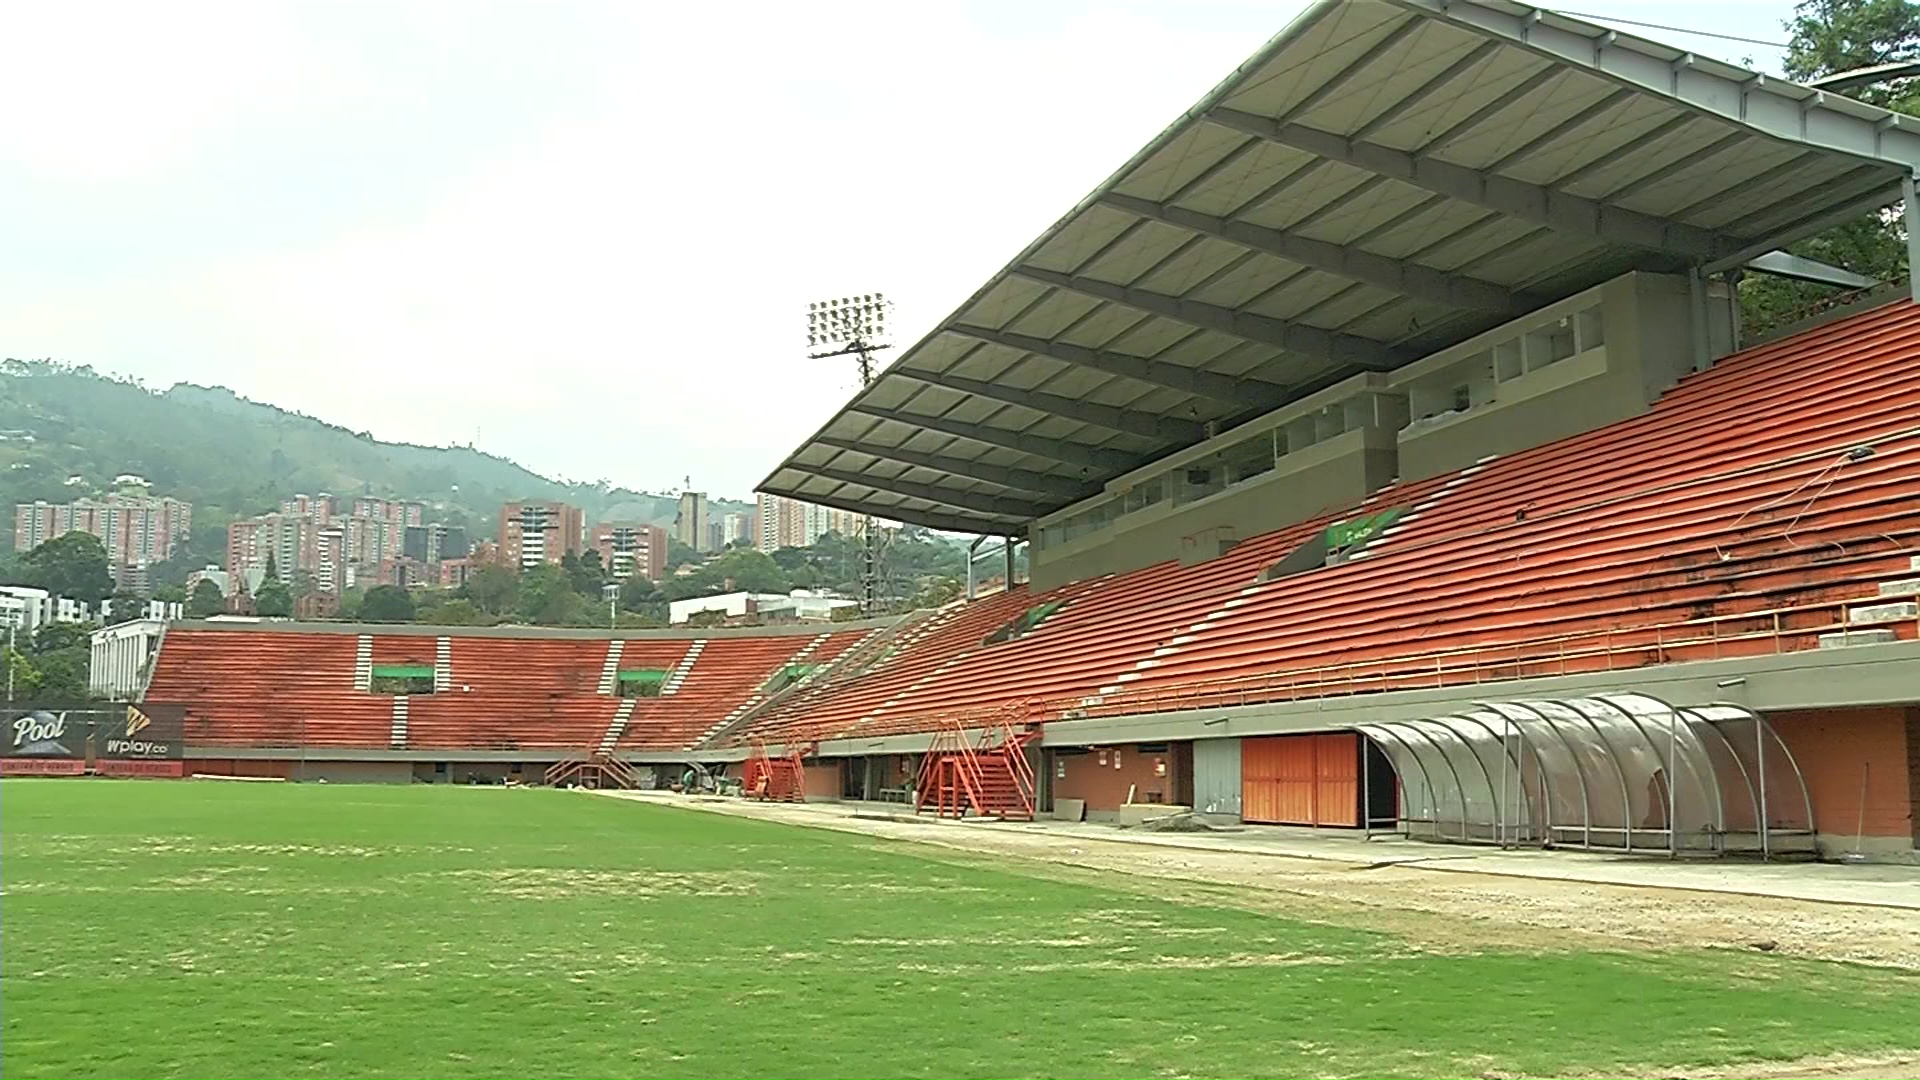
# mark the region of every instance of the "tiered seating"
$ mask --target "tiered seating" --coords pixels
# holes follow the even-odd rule
[[[813,635],[782,635],[778,636],[718,637],[707,640],[686,678],[672,695],[638,700],[624,734],[616,746],[623,750],[679,750],[694,744],[742,706],[759,696],[769,680],[786,664],[792,661],[816,641]],[[858,631],[834,635],[857,638]]]
[[[1188,568],[1171,563],[1030,598],[1019,592],[974,605],[852,686],[770,711],[733,740],[826,738],[936,730],[948,716],[996,703],[1048,699],[1048,716],[1071,708],[1120,712],[1587,670],[1813,646],[1815,633],[1836,629],[1837,601],[1873,598],[1876,581],[1905,576],[1920,534],[1911,494],[1920,488],[1920,309],[1901,303],[1729,359],[1685,381],[1643,417],[1448,475],[1377,492],[1365,506],[1247,541],[1220,558]],[[1423,507],[1365,558],[1264,583],[1258,575],[1335,518],[1394,506]],[[1065,597],[1074,601],[1023,639],[984,646],[983,637],[1034,602]],[[1873,455],[1847,461],[1849,449],[1876,443]]]
[[[145,696],[149,702],[183,705],[187,710],[183,740],[191,746],[382,748],[388,744],[391,713],[389,700],[355,692],[353,683],[357,638],[350,634],[322,634],[179,628],[167,632]]]
[[[727,740],[728,745],[745,745],[757,737],[772,742],[803,742],[836,735],[887,704],[888,699],[928,677],[1035,602],[1022,587],[964,605],[954,605],[937,617],[936,623],[923,627],[910,643],[881,661],[866,675],[823,697],[804,693],[774,709]]]
[[[1911,499],[1920,484],[1920,309],[1901,303],[1730,359],[1687,380],[1644,416],[1494,462],[1416,522],[1417,532],[1367,560],[1273,583],[1127,691],[1133,695],[1205,681],[1229,691],[1228,679],[1345,666],[1347,682],[1389,672],[1458,668],[1436,652],[1479,650],[1498,676],[1596,669],[1775,650],[1772,626],[1798,636],[1788,647],[1811,647],[1814,632],[1836,629],[1833,601],[1873,597],[1875,582],[1906,575],[1920,527]],[[1878,443],[1872,456],[1849,461],[1848,450]]]
[[[410,697],[407,747],[452,749],[587,748],[597,745],[613,715],[616,700],[596,692],[609,643],[604,639],[503,638],[453,638],[450,687],[445,692]]]

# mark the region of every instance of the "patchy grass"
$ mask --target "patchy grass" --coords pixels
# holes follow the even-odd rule
[[[559,792],[483,789],[8,780],[0,786],[3,1060],[7,1076],[1210,1076],[1570,1074],[1898,1052],[1912,1047],[1920,978],[1758,954],[1494,950],[1437,952],[1390,934],[1041,878],[1010,868],[920,857],[910,845]]]

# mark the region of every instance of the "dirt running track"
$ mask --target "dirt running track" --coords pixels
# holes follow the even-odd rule
[[[1208,902],[1339,915],[1342,920],[1392,924],[1396,930],[1468,944],[1502,941],[1565,942],[1567,934],[1658,947],[1763,948],[1783,954],[1920,970],[1920,911],[1719,893],[1584,883],[1443,869],[1421,864],[1379,865],[1162,846],[904,819],[855,817],[798,807],[719,800],[675,800],[670,805],[786,822],[987,855],[1012,856],[1035,865],[1099,871],[1102,884],[1168,895],[1170,883],[1237,888],[1204,890]],[[1138,885],[1141,878],[1158,879],[1162,884]]]
[[[885,817],[857,817],[792,806],[638,796],[647,801],[940,847],[964,861],[992,855],[1001,866],[1050,878],[1079,879],[1174,899],[1182,898],[1389,930],[1434,947],[1467,949],[1494,944],[1565,948],[1572,938],[1589,947],[1695,947],[1763,950],[1804,957],[1920,970],[1920,911],[1719,893],[1572,882],[1400,865],[1377,865],[1150,845]],[[1670,1073],[1703,1078],[1723,1076],[1920,1078],[1920,1056],[1892,1061],[1830,1060],[1793,1063],[1765,1073]]]

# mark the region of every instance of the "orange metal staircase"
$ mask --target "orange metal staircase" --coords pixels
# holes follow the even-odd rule
[[[756,742],[747,760],[744,772],[743,794],[748,798],[778,802],[805,802],[803,757],[813,750],[814,746],[792,747],[782,756],[771,756],[763,742]]]
[[[1000,718],[983,726],[977,740],[969,738],[965,721],[956,721],[938,733],[923,758],[917,786],[916,813],[931,807],[938,817],[964,818],[969,811],[978,816],[1014,820],[1034,820],[1035,812],[1036,777],[1024,749],[1039,733],[1037,728],[1027,729],[1015,719],[1025,717],[1025,704],[1008,707]]]

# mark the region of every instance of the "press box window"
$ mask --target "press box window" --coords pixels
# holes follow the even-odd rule
[[[657,669],[632,669],[620,671],[617,676],[616,695],[625,698],[651,698],[660,696],[668,671]]]
[[[377,694],[397,696],[411,696],[435,693],[435,668],[430,665],[404,665],[374,665],[371,670],[370,691]]]

